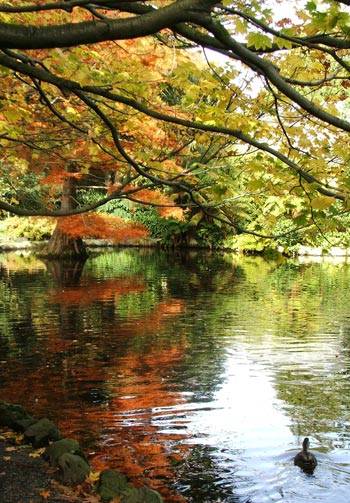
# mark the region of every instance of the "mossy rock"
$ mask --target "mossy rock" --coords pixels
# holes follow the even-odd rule
[[[9,404],[5,402],[1,401],[0,404],[0,426],[8,427],[16,431],[21,432],[25,431],[31,425],[36,422],[36,419],[29,415],[23,407],[19,405],[15,404]]]
[[[77,455],[66,452],[59,457],[58,461],[58,465],[61,471],[62,475],[62,480],[64,484],[71,485],[76,485],[82,483],[89,474],[90,472],[90,467],[88,463],[81,457]]]
[[[140,488],[133,488],[125,493],[127,494],[122,495],[121,499],[121,503],[163,503],[163,499],[159,493],[151,489],[146,487]]]
[[[87,460],[84,454],[81,449],[79,444],[76,440],[72,439],[65,438],[54,442],[47,447],[44,457],[48,460],[52,466],[58,466],[58,461],[61,456],[66,453],[78,455],[82,458],[87,462]]]
[[[129,484],[125,476],[117,471],[111,470],[106,470],[101,473],[97,488],[97,491],[100,496],[103,503],[107,503],[119,496],[121,503],[162,503],[163,500],[159,493],[148,488],[144,487],[138,489]]]
[[[117,471],[111,470],[106,470],[101,472],[98,484],[97,485],[97,491],[100,496],[103,503],[106,503],[118,496],[120,496],[130,487],[125,476]]]
[[[25,439],[31,443],[32,443],[33,447],[38,448],[48,445],[49,441],[56,441],[60,439],[60,435],[58,430],[55,424],[51,421],[46,418],[42,418],[30,426],[25,430],[24,435]]]

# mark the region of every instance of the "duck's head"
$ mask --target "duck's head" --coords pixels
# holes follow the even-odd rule
[[[302,444],[303,450],[303,451],[307,451],[309,447],[310,442],[308,437],[307,437],[305,438],[304,439]]]

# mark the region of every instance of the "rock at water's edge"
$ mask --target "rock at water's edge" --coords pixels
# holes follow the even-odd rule
[[[24,435],[25,439],[31,443],[34,448],[39,448],[48,445],[49,441],[56,441],[60,439],[60,435],[58,430],[55,424],[51,421],[46,418],[42,418],[30,426],[24,431]]]
[[[15,404],[9,404],[5,402],[0,402],[0,426],[8,427],[16,431],[21,432],[25,431],[27,428],[36,422],[36,419],[29,415],[23,407],[19,405]]]
[[[87,462],[87,460],[84,454],[81,449],[79,444],[76,440],[72,439],[65,438],[54,442],[47,447],[44,456],[49,461],[52,466],[58,466],[58,461],[61,456],[66,453],[78,455],[82,458]]]
[[[64,484],[71,485],[81,484],[90,473],[90,467],[84,459],[77,455],[71,454],[66,452],[59,457],[58,461],[58,465],[61,471],[62,475],[62,480]]]
[[[138,489],[129,484],[125,476],[117,471],[111,470],[106,470],[101,473],[97,487],[97,491],[100,496],[103,503],[107,503],[119,496],[121,503],[162,503],[163,500],[159,493],[151,489],[144,487]]]
[[[107,503],[117,496],[119,496],[128,489],[129,485],[125,476],[117,471],[111,470],[106,470],[101,472],[99,481],[97,485],[97,491],[100,496],[103,503]]]

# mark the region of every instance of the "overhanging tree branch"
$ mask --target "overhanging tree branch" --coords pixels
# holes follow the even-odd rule
[[[282,93],[305,110],[315,117],[327,123],[345,131],[350,132],[350,123],[323,110],[305,97],[288,84],[279,73],[275,66],[268,61],[255,54],[243,45],[235,41],[223,25],[216,22],[207,16],[201,16],[203,26],[209,31],[223,44],[229,49],[244,63],[251,67],[254,71],[258,70],[263,75]]]
[[[77,46],[83,44],[91,44],[111,40],[119,40],[132,39],[154,34],[165,28],[170,28],[178,23],[196,21],[197,13],[201,11],[209,12],[215,5],[215,0],[179,0],[169,5],[142,15],[121,19],[97,20],[75,23],[68,23],[60,25],[53,25],[43,26],[0,23],[0,48],[27,49],[38,49]]]
[[[236,130],[227,127],[210,125],[173,116],[154,110],[137,101],[98,87],[92,86],[82,86],[78,83],[67,79],[63,79],[40,67],[36,67],[21,62],[0,53],[0,63],[15,70],[34,78],[54,85],[60,89],[66,89],[72,92],[78,96],[91,108],[95,110],[96,105],[88,99],[85,93],[95,94],[125,105],[156,119],[188,128],[200,131],[215,133],[233,137],[239,140],[269,154],[278,159],[289,167],[296,174],[300,175],[307,183],[314,183],[318,185],[317,189],[321,194],[341,200],[346,200],[346,196],[326,186],[319,180],[303,169],[285,155],[267,144],[259,141],[238,129]],[[110,130],[113,131],[113,125],[105,115],[100,117]],[[133,166],[136,170],[140,168],[137,164],[134,166],[132,158],[127,159],[127,154],[124,150],[123,156],[131,166]],[[116,145],[120,144],[119,137],[115,134],[114,140]],[[166,183],[160,179],[155,179],[154,182],[166,185]]]

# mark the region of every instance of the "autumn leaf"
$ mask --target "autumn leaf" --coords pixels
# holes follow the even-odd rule
[[[21,443],[24,437],[24,435],[11,431],[4,431],[6,432],[2,432],[1,437],[3,440],[9,440],[14,441],[17,443]]]
[[[335,199],[330,197],[320,196],[315,198],[311,201],[311,205],[313,209],[322,210],[329,208],[335,201]]]
[[[39,495],[46,500],[48,499],[51,494],[51,491],[49,490],[45,490],[41,492],[40,491]]]
[[[86,480],[91,483],[93,484],[97,482],[99,480],[100,474],[102,472],[98,471],[91,471],[87,479]]]
[[[42,448],[38,449],[30,453],[29,452],[29,457],[34,458],[39,458],[44,453],[46,449],[45,448]]]

